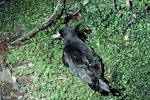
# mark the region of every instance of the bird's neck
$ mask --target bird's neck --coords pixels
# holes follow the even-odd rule
[[[66,39],[68,40],[64,40],[64,47],[65,47],[73,43],[74,41],[71,39]]]
[[[73,37],[73,38],[64,39],[64,47],[65,47],[72,44],[77,42],[78,41],[83,41],[81,40],[77,37]]]

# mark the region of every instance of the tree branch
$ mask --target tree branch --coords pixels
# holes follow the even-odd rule
[[[20,41],[31,34],[31,33],[35,33],[47,26],[49,25],[49,22],[52,22],[52,19],[56,13],[57,9],[58,11],[58,7],[59,5],[61,0],[58,0],[58,1],[53,13],[52,14],[46,21],[41,24],[38,25],[40,26],[37,26],[28,32],[26,33],[21,37],[17,39],[10,43],[11,44],[13,44],[19,41]]]

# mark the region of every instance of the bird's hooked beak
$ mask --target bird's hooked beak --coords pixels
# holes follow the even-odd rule
[[[59,38],[61,38],[61,36],[59,32],[55,33],[57,34],[52,35],[53,40],[54,39]]]

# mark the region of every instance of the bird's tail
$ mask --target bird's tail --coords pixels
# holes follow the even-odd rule
[[[99,87],[103,90],[109,92],[110,92],[110,90],[109,85],[105,82],[103,80],[99,79]]]
[[[102,94],[106,96],[111,92],[110,89],[109,85],[105,82],[102,80],[100,78],[97,85],[93,84],[89,84],[90,88],[91,88],[96,91],[101,93]]]
[[[101,93],[102,95],[106,96],[110,93],[114,96],[121,96],[122,95],[121,92],[115,89],[113,89],[109,86],[107,82],[106,82],[101,79],[99,79],[98,85],[93,84],[89,84],[90,88],[91,88],[96,91]]]

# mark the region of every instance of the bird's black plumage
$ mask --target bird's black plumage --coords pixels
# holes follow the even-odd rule
[[[77,77],[81,80],[89,84],[89,85],[92,89],[101,93],[105,95],[109,94],[110,90],[110,88],[103,75],[104,71],[103,70],[103,65],[101,60],[97,54],[93,51],[93,49],[86,44],[81,40],[79,38],[73,29],[69,27],[65,27],[59,31],[60,35],[64,40],[63,55],[63,61],[64,65],[68,67],[71,73]]]

